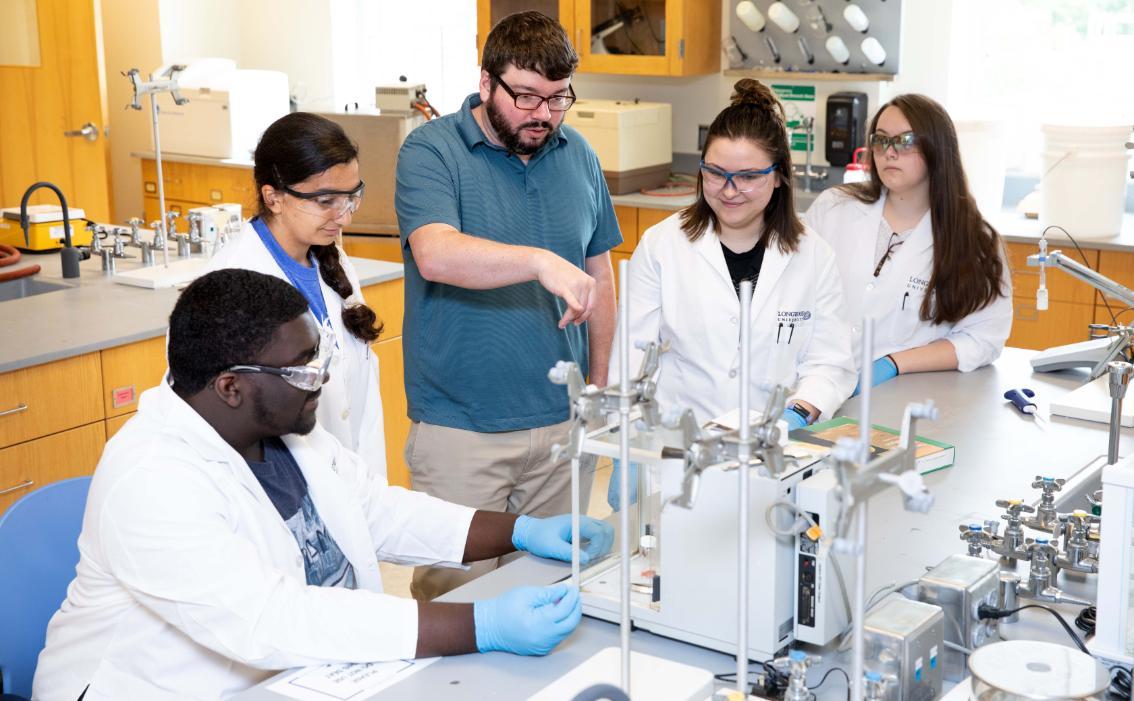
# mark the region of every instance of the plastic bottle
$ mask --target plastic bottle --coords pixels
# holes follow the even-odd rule
[[[852,162],[845,167],[843,178],[843,184],[859,182],[864,182],[870,179],[869,170],[866,164],[859,161],[860,154],[865,153],[865,147],[859,147],[853,153],[852,158]]]

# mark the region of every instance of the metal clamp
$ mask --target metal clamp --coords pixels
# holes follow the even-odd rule
[[[6,495],[14,492],[34,486],[35,482],[29,479],[21,483],[11,487],[1,490],[0,491],[0,496]]]
[[[0,417],[21,413],[28,410],[29,406],[26,404],[22,403],[14,408],[6,410],[0,411]]]

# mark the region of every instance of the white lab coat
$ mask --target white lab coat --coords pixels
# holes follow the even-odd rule
[[[339,352],[330,370],[330,381],[323,386],[317,413],[318,422],[345,445],[363,458],[377,478],[387,479],[386,451],[383,412],[379,387],[379,370],[377,358],[367,343],[352,335],[342,324],[343,299],[320,278],[319,282],[330,320],[339,343]],[[287,281],[286,276],[249,222],[245,222],[240,235],[217,253],[208,266],[208,271],[229,268],[246,269],[274,276]],[[352,302],[363,302],[357,274],[344,251],[340,248],[340,259],[353,289]]]
[[[74,701],[89,683],[85,701],[164,701],[226,698],[285,668],[339,661],[387,660],[414,657],[417,643],[417,603],[382,593],[378,561],[459,566],[474,510],[370,479],[363,461],[318,425],[308,436],[283,437],[308,483],[310,497],[327,527],[355,571],[359,590],[308,586],[297,542],[246,463],[197,413],[164,383],[142,394],[138,412],[108,444],[95,472],[79,538],[80,562],[61,609],[52,617],[34,681],[33,697],[39,701]]]
[[[631,344],[656,340],[670,343],[670,350],[662,355],[656,396],[663,410],[692,408],[699,423],[707,421],[739,407],[740,331],[740,306],[718,237],[711,227],[692,244],[681,229],[678,213],[647,230],[629,263],[629,329]],[[815,405],[824,416],[831,416],[851,394],[857,379],[851,355],[849,329],[842,317],[841,288],[833,255],[826,243],[809,231],[802,236],[796,252],[784,254],[777,245],[768,245],[752,300],[750,388],[753,410],[760,410],[767,396],[764,386],[768,380],[794,389],[792,396]],[[634,348],[631,353],[630,372],[638,372],[643,352]],[[612,379],[618,378],[618,341],[616,337],[612,360]]]
[[[920,310],[932,273],[933,245],[931,216],[928,211],[903,244],[896,248],[878,277],[874,277],[876,243],[886,198],[886,191],[876,203],[866,204],[834,187],[822,193],[807,211],[805,221],[827,241],[835,251],[843,285],[847,319],[852,321],[855,363],[861,364],[862,320],[868,316],[875,319],[874,359],[896,352],[924,346],[944,337],[955,347],[959,371],[970,371],[991,363],[998,357],[1011,330],[1012,316],[1010,271],[1005,259],[1002,286],[1005,295],[954,324],[934,324],[920,320]]]

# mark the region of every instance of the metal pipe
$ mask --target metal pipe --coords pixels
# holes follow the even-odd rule
[[[1076,278],[1094,287],[1105,294],[1130,306],[1134,306],[1134,291],[1064,255],[1061,251],[1054,251],[1046,256],[1043,261],[1044,265],[1056,267]],[[1036,254],[1027,257],[1028,266],[1040,266],[1041,256]]]
[[[163,225],[166,220],[166,203],[165,199],[160,138],[158,121],[159,109],[156,100],[156,93],[150,92],[150,96],[152,119],[152,131],[154,142],[157,184],[160,213],[160,219]],[[168,267],[169,263],[168,244],[168,237],[163,231],[162,236],[162,250],[163,266]]]
[[[620,385],[619,418],[621,467],[620,474],[620,527],[621,531],[620,554],[620,581],[621,585],[620,610],[621,686],[627,695],[631,695],[630,661],[630,642],[631,624],[630,617],[631,585],[629,497],[630,489],[629,481],[630,465],[629,445],[630,379],[630,345],[628,321],[629,313],[629,278],[628,261],[622,259],[619,263],[619,331]]]
[[[581,541],[580,534],[580,512],[583,507],[580,502],[580,459],[578,455],[572,455],[570,468],[571,474],[572,522],[571,520],[572,538],[571,580],[573,586],[581,588],[580,545]]]
[[[750,440],[750,420],[751,310],[752,282],[744,279],[739,286],[741,327],[740,334],[740,353],[739,430],[738,459],[739,465],[738,520],[738,627],[736,660],[737,668],[737,686],[747,698],[748,661],[749,545],[749,490],[751,445]]]
[[[867,517],[867,501],[864,496],[860,504],[855,504],[858,520],[855,546],[855,577],[853,615],[852,670],[850,687],[853,701],[862,701],[863,695],[864,663],[864,621],[866,609],[865,600],[865,553]],[[866,465],[869,461],[871,432],[870,405],[872,390],[872,374],[874,330],[874,319],[868,316],[863,318],[861,390],[859,468]]]
[[[1109,423],[1108,464],[1112,465],[1118,462],[1119,455],[1119,444],[1123,402],[1131,374],[1134,370],[1134,366],[1129,363],[1121,361],[1112,361],[1108,363],[1109,385],[1109,390],[1111,398],[1111,409]]]

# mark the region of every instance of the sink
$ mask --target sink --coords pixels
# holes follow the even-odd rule
[[[61,290],[72,289],[69,285],[38,280],[33,277],[25,277],[20,279],[0,283],[0,302],[10,301]]]

